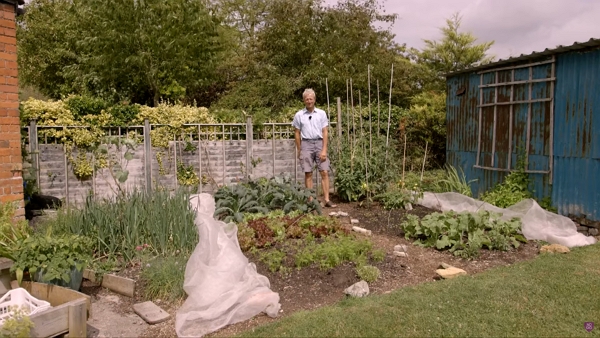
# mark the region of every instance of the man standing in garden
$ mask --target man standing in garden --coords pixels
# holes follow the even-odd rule
[[[295,142],[301,167],[305,174],[305,186],[309,189],[313,188],[312,172],[316,165],[322,178],[322,185],[324,197],[324,207],[336,207],[329,201],[329,178],[328,174],[330,162],[327,155],[328,137],[328,117],[324,111],[315,107],[316,95],[313,89],[306,89],[303,93],[303,100],[305,108],[297,112],[294,117],[292,124],[295,129]]]

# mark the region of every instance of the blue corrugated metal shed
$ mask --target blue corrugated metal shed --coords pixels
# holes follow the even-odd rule
[[[477,196],[499,183],[508,172],[508,168],[515,170],[519,153],[526,156],[536,198],[551,197],[553,204],[561,214],[586,215],[589,219],[600,220],[600,39],[591,39],[590,41],[498,61],[447,75],[447,161],[454,166],[463,168],[468,180],[477,179],[472,191]]]

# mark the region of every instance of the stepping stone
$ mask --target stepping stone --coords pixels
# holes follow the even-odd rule
[[[162,322],[166,320],[170,317],[169,313],[163,310],[151,301],[145,301],[147,302],[139,303],[133,305],[134,312],[137,314],[149,324],[156,324]]]
[[[364,234],[368,236],[371,236],[372,234],[371,230],[368,230],[357,226],[353,226],[352,229],[353,231],[358,232]]]
[[[360,280],[362,281],[356,283],[349,287],[344,290],[344,293],[349,296],[358,298],[368,296],[370,292],[369,287],[367,282],[363,280]]]
[[[407,253],[407,246],[402,244],[400,245],[398,245],[394,246],[394,251],[403,252]]]
[[[436,270],[436,273],[440,276],[445,279],[451,279],[457,277],[461,275],[467,275],[466,271],[463,270],[455,267],[451,267],[449,268]]]
[[[549,245],[545,245],[541,247],[540,252],[543,253],[545,252],[550,253],[569,253],[570,251],[568,247],[562,245],[556,244],[553,244]]]

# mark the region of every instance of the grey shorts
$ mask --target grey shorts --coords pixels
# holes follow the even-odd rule
[[[320,161],[319,155],[322,149],[323,145],[323,140],[319,139],[320,140],[302,140],[301,145],[301,149],[300,164],[302,169],[305,173],[312,172],[317,165],[319,171],[329,171],[330,162],[328,156],[325,161]]]

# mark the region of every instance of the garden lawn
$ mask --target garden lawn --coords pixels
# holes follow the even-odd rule
[[[491,270],[472,276],[465,276],[450,280],[443,280],[401,289],[386,295],[371,296],[361,299],[347,299],[335,305],[310,312],[300,312],[267,325],[242,333],[243,337],[296,337],[301,336],[342,337],[370,336],[375,337],[398,336],[553,336],[557,337],[576,336],[600,336],[600,243],[576,249],[567,254],[543,254],[533,260]],[[584,322],[595,322],[595,329],[589,334],[584,328]]]

